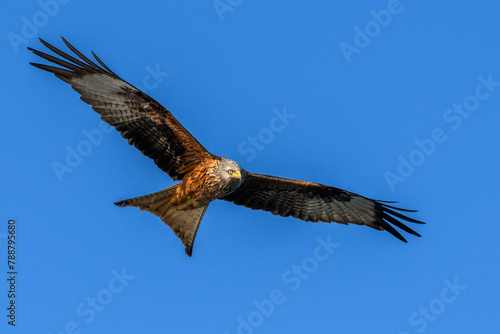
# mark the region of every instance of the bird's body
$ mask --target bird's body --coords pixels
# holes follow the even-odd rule
[[[194,240],[200,223],[211,201],[218,199],[227,201],[253,209],[263,210],[285,217],[291,216],[306,221],[365,225],[378,230],[386,230],[399,239],[405,241],[403,237],[391,224],[413,235],[421,236],[397,219],[415,223],[423,223],[400,213],[414,211],[394,207],[383,201],[378,201],[340,189],[311,182],[300,181],[247,172],[234,161],[211,154],[184,128],[170,112],[149,96],[123,80],[113,72],[94,54],[99,66],[78,51],[63,39],[66,44],[80,59],[74,57],[41,40],[44,45],[63,58],[59,58],[28,48],[37,55],[62,67],[39,64],[31,64],[52,73],[69,84],[81,94],[80,98],[101,115],[102,120],[115,127],[127,141],[153,160],[158,167],[180,183],[158,192],[114,203],[119,206],[134,206],[159,216],[178,236],[186,247],[186,253],[191,257]]]
[[[235,162],[228,159],[221,159],[207,160],[203,161],[191,171],[185,175],[176,191],[177,202],[173,203],[184,208],[193,208],[208,204],[214,200],[229,194],[236,190],[242,182],[242,177],[241,170]],[[225,179],[222,170],[219,174],[217,170],[226,166],[230,170],[234,170],[233,175],[228,175]],[[220,160],[225,160],[229,161],[231,165],[227,165]]]
[[[217,198],[217,191],[219,188],[220,181],[215,173],[215,170],[217,166],[217,160],[207,160],[202,162],[186,175],[182,180],[178,189],[178,196],[187,199],[191,199],[195,201],[203,202],[203,204],[207,204]]]

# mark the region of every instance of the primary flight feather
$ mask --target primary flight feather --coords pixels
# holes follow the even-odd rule
[[[159,216],[183,242],[187,256],[191,256],[197,230],[210,202],[217,199],[229,201],[253,209],[268,211],[275,215],[298,218],[305,221],[365,225],[378,230],[386,230],[402,241],[407,241],[392,225],[415,236],[419,234],[400,221],[424,224],[400,212],[416,212],[395,207],[384,201],[378,201],[340,189],[320,184],[251,173],[244,170],[234,161],[211,154],[179,123],[172,113],[146,94],[125,81],[115,74],[92,52],[98,64],[86,57],[63,38],[64,43],[78,58],[63,52],[41,39],[42,44],[61,58],[29,48],[33,53],[61,67],[35,63],[30,64],[52,73],[69,84],[80,94],[80,98],[94,109],[105,122],[113,126],[127,141],[153,160],[158,167],[173,179],[181,182],[162,191],[114,203],[119,206],[134,206]]]

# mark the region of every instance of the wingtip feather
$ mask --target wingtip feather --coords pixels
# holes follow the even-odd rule
[[[119,207],[123,207],[127,205],[128,204],[128,200],[124,200],[120,201],[114,202],[114,206],[115,205]]]

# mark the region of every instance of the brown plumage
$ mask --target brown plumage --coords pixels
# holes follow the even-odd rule
[[[83,55],[63,38],[64,43],[78,58],[73,57],[40,39],[43,45],[62,58],[57,57],[29,48],[33,53],[61,67],[32,63],[32,65],[54,74],[81,94],[80,98],[91,106],[100,115],[102,120],[116,128],[127,141],[153,160],[158,167],[180,183],[155,193],[118,202],[117,206],[134,206],[159,216],[175,233],[185,246],[186,253],[191,257],[194,240],[200,223],[210,202],[216,199],[224,200],[253,209],[263,210],[285,217],[291,216],[306,221],[365,225],[378,230],[386,230],[402,241],[407,241],[393,226],[416,236],[421,236],[399,220],[422,224],[423,222],[407,217],[399,212],[416,212],[391,206],[390,202],[374,200],[340,189],[315,183],[287,179],[251,173],[244,170],[234,161],[211,154],[184,128],[170,112],[153,99],[116,75],[92,52],[99,65]]]

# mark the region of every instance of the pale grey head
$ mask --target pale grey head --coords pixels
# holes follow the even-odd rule
[[[240,187],[243,182],[247,172],[239,166],[236,162],[226,158],[219,158],[221,159],[215,169],[215,173],[218,178],[218,187],[221,195],[217,197],[222,197],[229,194],[233,192]]]

